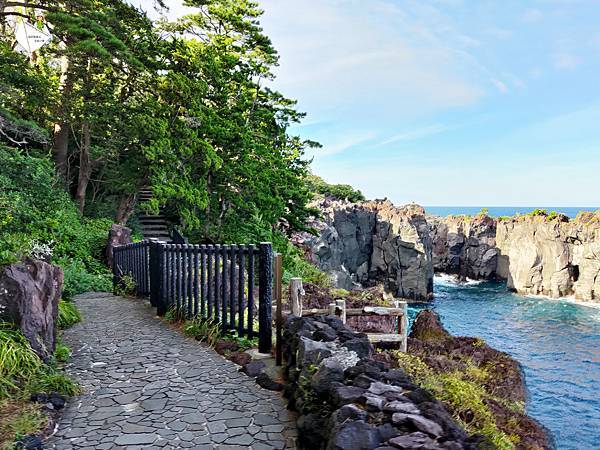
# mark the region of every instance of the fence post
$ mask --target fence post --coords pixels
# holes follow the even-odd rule
[[[265,242],[259,244],[259,339],[259,353],[270,353],[272,345],[272,296],[273,274],[273,251],[271,243]]]
[[[120,282],[119,266],[118,261],[120,256],[120,252],[118,247],[114,247],[112,254],[112,260],[113,282],[113,294],[117,296],[118,286]]]
[[[282,330],[283,326],[282,285],[283,268],[282,267],[282,254],[276,253],[274,257],[274,274],[275,278],[274,285],[274,292],[276,299],[276,365],[281,367],[282,361]]]
[[[168,300],[166,294],[166,281],[167,283],[166,272],[168,269],[166,266],[166,261],[165,244],[158,242],[156,246],[156,273],[157,275],[155,300],[157,309],[157,315],[162,316],[167,313],[168,305]]]
[[[303,287],[301,278],[291,278],[289,286],[290,296],[291,311],[294,316],[302,317],[302,297],[305,293]]]
[[[160,258],[160,250],[161,244],[156,241],[151,241],[150,244],[149,267],[150,275],[150,302],[153,307],[158,307],[160,300],[160,281],[161,277]]]

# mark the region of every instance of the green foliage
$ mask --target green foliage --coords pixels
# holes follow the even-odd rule
[[[43,363],[31,348],[28,342],[21,332],[17,330],[10,324],[0,322],[0,399],[6,398],[21,392],[22,386],[39,373]]]
[[[0,323],[0,399],[25,397],[32,393],[43,392],[56,392],[66,395],[75,395],[78,391],[78,386],[61,371],[51,365],[45,365],[32,349],[27,340],[20,331],[15,329],[11,324]],[[64,350],[60,349],[61,356],[64,356]]]
[[[196,340],[204,342],[213,348],[222,336],[221,326],[218,322],[208,319],[197,317],[196,318],[190,319],[184,322],[183,327],[184,335],[195,338]]]
[[[356,202],[365,201],[365,197],[360,190],[358,190],[349,185],[341,184],[330,184],[326,182],[320,177],[313,174],[311,174],[306,177],[306,182],[311,192],[327,197],[332,197],[341,200],[347,200],[351,202]]]
[[[74,303],[61,299],[59,303],[57,324],[59,328],[64,329],[69,328],[82,320],[81,314]]]
[[[524,215],[531,216],[547,216],[548,214],[546,209],[542,209],[536,208],[536,209]]]
[[[184,308],[170,307],[166,312],[164,317],[166,321],[173,323],[180,323],[185,321],[186,316],[186,312]]]
[[[30,378],[25,388],[27,392],[46,392],[44,393],[56,392],[63,395],[72,396],[78,394],[80,391],[80,387],[63,372],[50,366],[43,365],[40,371],[37,372],[34,377]]]
[[[5,450],[14,450],[14,442],[21,437],[38,431],[44,428],[47,423],[47,419],[42,413],[39,405],[24,401],[6,400],[0,400],[0,449]]]
[[[487,371],[477,366],[471,361],[467,361],[465,372],[456,371],[449,373],[437,373],[418,357],[398,351],[391,351],[400,367],[410,375],[415,383],[428,390],[438,399],[446,404],[456,420],[462,424],[469,433],[479,433],[486,438],[491,448],[500,449],[514,449],[519,437],[507,434],[498,428],[492,411],[485,401],[491,396],[486,392],[485,383],[488,377]]]
[[[61,343],[57,343],[54,355],[55,360],[60,363],[67,363],[71,355],[71,349],[67,346]]]
[[[482,208],[477,215],[480,216],[490,215],[489,214],[489,209],[487,208]]]
[[[120,277],[120,281],[115,290],[116,294],[122,296],[130,296],[134,294],[136,289],[136,283],[134,279],[131,275],[124,275]]]
[[[244,351],[251,348],[258,346],[258,337],[249,338],[246,336],[240,336],[236,331],[232,331],[234,332],[227,333],[222,336],[223,341],[232,342],[236,343],[239,348],[239,351]]]
[[[82,293],[91,291],[104,292],[112,291],[112,276],[107,268],[100,269],[97,273],[90,273],[83,262],[73,259],[62,259],[57,262],[63,268],[64,274],[63,298],[69,300],[75,295]]]

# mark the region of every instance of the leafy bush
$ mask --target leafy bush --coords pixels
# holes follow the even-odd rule
[[[59,328],[64,329],[69,328],[75,324],[81,321],[82,318],[80,313],[74,303],[67,301],[61,299],[59,303],[57,324]]]
[[[329,197],[333,197],[342,200],[347,200],[351,202],[357,202],[364,201],[365,197],[360,190],[358,190],[349,185],[343,184],[330,184],[326,182],[321,178],[315,175],[310,175],[306,178],[306,182],[309,188],[313,193]]]
[[[75,295],[86,292],[93,291],[112,291],[112,276],[107,267],[97,273],[90,273],[83,262],[73,259],[62,259],[57,262],[63,269],[64,273],[63,298],[69,300]]]
[[[56,392],[63,395],[72,396],[78,394],[80,391],[80,387],[63,372],[50,366],[43,365],[36,375],[30,379],[25,388],[27,392],[46,392],[44,393]]]
[[[56,345],[54,356],[54,357],[57,362],[64,363],[68,362],[69,359],[71,355],[71,349],[67,346],[61,343],[60,343]]]

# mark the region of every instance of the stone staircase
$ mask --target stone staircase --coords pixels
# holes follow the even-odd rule
[[[171,236],[169,232],[169,222],[161,212],[157,215],[149,215],[142,211],[139,213],[139,220],[140,226],[144,239],[156,239],[167,242],[171,242]],[[152,199],[152,189],[144,188],[139,191],[138,201],[140,205]]]

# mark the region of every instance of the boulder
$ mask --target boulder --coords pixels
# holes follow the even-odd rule
[[[361,420],[347,422],[342,425],[330,441],[327,450],[362,450],[373,449],[379,446],[381,442],[381,437],[376,427]]]
[[[430,310],[421,310],[417,316],[412,326],[409,338],[416,339],[423,341],[440,341],[451,338],[451,336],[443,326],[438,314]]]
[[[264,362],[259,360],[255,361],[252,361],[243,366],[242,371],[247,375],[250,377],[258,377],[266,367]]]
[[[402,435],[391,439],[387,442],[394,447],[403,450],[412,450],[416,449],[423,450],[437,450],[441,448],[436,442],[425,434],[420,432],[413,433]]]
[[[26,260],[0,269],[0,320],[13,323],[19,327],[35,352],[45,361],[55,352],[56,323],[64,276],[61,268],[42,261],[27,259]]]
[[[127,244],[132,243],[132,230],[129,228],[122,225],[117,224],[113,224],[109,230],[108,241],[105,250],[106,260],[108,265],[112,270],[113,264],[113,255],[114,247]]]

